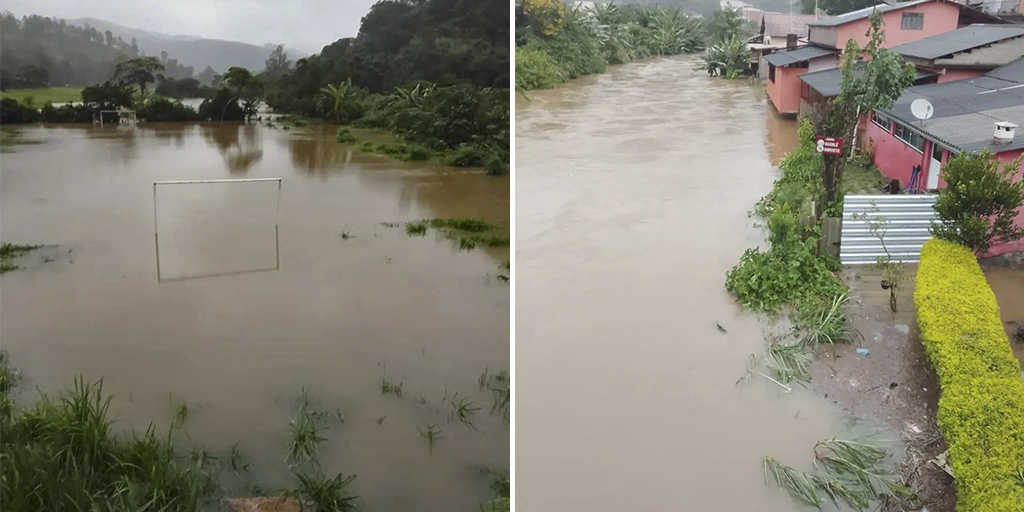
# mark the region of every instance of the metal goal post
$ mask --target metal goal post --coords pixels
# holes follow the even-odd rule
[[[280,256],[279,233],[282,178],[249,178],[245,179],[192,180],[160,181],[153,183],[154,236],[156,252],[157,282],[162,282],[201,278],[263,271],[280,270]],[[275,267],[223,272],[205,275],[183,277],[164,279],[161,275],[157,201],[157,191],[159,186],[218,184],[252,183],[253,182],[277,182],[277,192],[275,218],[275,246],[276,262]]]

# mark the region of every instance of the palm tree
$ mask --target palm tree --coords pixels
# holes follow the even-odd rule
[[[336,121],[340,121],[341,108],[344,104],[352,95],[354,91],[352,85],[351,78],[346,78],[346,80],[336,85],[330,84],[320,90],[323,94],[321,100],[333,101],[333,106],[331,110],[334,114]]]

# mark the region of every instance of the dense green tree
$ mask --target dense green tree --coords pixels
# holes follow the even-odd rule
[[[241,100],[242,104],[241,108],[246,120],[250,119],[255,116],[259,102],[262,100],[263,84],[261,80],[253,75],[247,69],[239,67],[232,67],[224,74],[223,81],[225,88],[233,94],[235,100]],[[221,119],[225,118],[222,113]],[[225,104],[225,113],[227,108]]]
[[[141,93],[145,94],[147,84],[152,83],[164,77],[160,74],[165,69],[163,64],[155,57],[140,57],[116,64],[113,80],[123,84],[137,85]]]
[[[83,103],[92,107],[96,110],[111,110],[128,107],[133,105],[132,90],[129,85],[109,81],[99,85],[84,88],[82,92]]]
[[[278,45],[267,59],[265,65],[264,73],[271,78],[278,77],[291,69],[291,63],[284,48],[284,45]]]

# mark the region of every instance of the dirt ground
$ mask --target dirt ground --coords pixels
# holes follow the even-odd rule
[[[861,335],[854,343],[821,347],[810,370],[813,389],[855,417],[870,418],[883,422],[899,433],[906,446],[906,456],[899,469],[906,483],[919,491],[918,501],[904,503],[885,503],[881,510],[887,512],[918,511],[925,507],[931,512],[951,512],[955,510],[956,495],[954,479],[929,460],[946,451],[947,445],[935,421],[939,391],[936,377],[917,337],[913,305],[913,280],[917,270],[915,265],[904,270],[907,278],[898,295],[897,313],[892,313],[889,307],[889,292],[880,288],[881,272],[871,267],[855,267],[844,269],[841,275],[851,288],[850,301],[847,309],[849,322]],[[865,348],[871,352],[867,355],[857,355],[856,348]]]
[[[881,421],[900,433],[907,450],[899,470],[906,482],[919,492],[918,499],[911,502],[882,504],[881,512],[918,512],[925,508],[930,512],[955,512],[956,486],[952,477],[930,460],[948,449],[935,421],[939,391],[937,379],[919,341],[913,305],[914,278],[917,268],[912,264],[904,270],[907,278],[898,295],[897,313],[890,312],[887,291],[880,287],[881,272],[872,267],[853,267],[842,270],[841,276],[851,287],[848,315],[849,322],[861,335],[854,343],[821,348],[810,370],[813,389],[852,415]],[[1003,264],[987,263],[982,266],[1000,305],[1002,319],[1010,337],[1018,324],[1024,324],[1024,272]],[[1024,344],[1013,341],[1014,353],[1024,361]],[[856,348],[869,349],[869,355],[858,355]]]

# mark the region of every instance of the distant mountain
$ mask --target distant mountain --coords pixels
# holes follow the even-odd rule
[[[205,38],[185,35],[170,35],[123,26],[105,20],[90,18],[66,19],[68,25],[83,26],[88,25],[102,33],[108,30],[116,37],[120,37],[127,41],[136,40],[139,50],[149,56],[159,56],[163,51],[183,65],[193,67],[197,73],[209,66],[221,74],[232,66],[240,66],[256,72],[263,69],[267,58],[276,46],[271,44],[261,46],[239,42]],[[293,60],[306,56],[289,50],[289,55]]]

